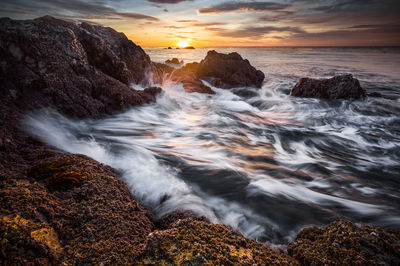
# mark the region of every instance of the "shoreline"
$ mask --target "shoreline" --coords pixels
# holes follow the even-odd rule
[[[313,227],[307,228],[299,233],[295,242],[289,244],[289,255],[274,250],[261,243],[245,238],[225,225],[210,225],[203,219],[187,213],[171,213],[163,226],[156,226],[151,213],[137,202],[125,183],[118,177],[112,169],[82,155],[53,152],[40,142],[24,133],[19,126],[19,120],[26,111],[48,106],[56,107],[61,112],[76,118],[101,116],[121,111],[129,107],[155,101],[155,95],[160,92],[160,88],[149,88],[142,92],[133,91],[128,87],[129,82],[143,80],[146,69],[153,68],[159,79],[164,70],[157,69],[141,48],[135,45],[122,34],[99,26],[82,26],[49,17],[44,17],[28,23],[35,23],[47,33],[53,31],[46,25],[51,25],[61,31],[64,42],[56,43],[73,55],[60,53],[57,49],[46,58],[37,56],[49,46],[38,44],[34,51],[24,50],[31,45],[28,40],[25,44],[16,42],[20,36],[29,36],[23,23],[19,25],[21,31],[16,33],[10,25],[17,22],[10,20],[2,20],[0,30],[7,33],[8,48],[6,61],[12,65],[14,59],[18,64],[7,69],[8,73],[1,72],[6,81],[0,88],[6,97],[2,106],[1,151],[2,200],[1,205],[1,230],[3,234],[2,248],[7,251],[5,262],[57,264],[61,262],[72,263],[130,263],[140,260],[144,264],[161,262],[178,264],[187,261],[199,264],[210,262],[229,263],[240,262],[252,264],[262,262],[293,264],[327,263],[336,264],[344,257],[350,262],[364,262],[372,253],[362,254],[360,240],[373,242],[377,250],[383,253],[386,247],[396,263],[400,231],[369,226],[359,228],[346,221],[335,222],[327,226],[326,230]],[[140,55],[141,61],[147,67],[139,67],[136,61],[125,55],[125,50],[106,45],[116,39],[135,56]],[[341,249],[348,241],[352,242],[347,253]],[[97,43],[102,37],[106,44],[99,50]],[[71,50],[69,44],[77,42],[81,44]],[[50,67],[45,66],[55,61],[53,56],[60,60]],[[106,67],[105,61],[115,63],[110,67]],[[86,93],[87,85],[92,87],[91,93]],[[177,251],[171,252],[171,246],[178,246]],[[40,70],[41,60],[48,60]],[[331,249],[335,251],[330,258]],[[48,41],[54,41],[51,35]]]

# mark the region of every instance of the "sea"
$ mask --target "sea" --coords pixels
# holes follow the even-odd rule
[[[153,211],[155,219],[177,210],[190,210],[209,219],[212,223],[223,223],[253,239],[284,248],[302,228],[313,225],[320,226],[339,219],[348,219],[356,223],[400,228],[400,47],[210,47],[191,50],[157,48],[143,48],[153,61],[162,63],[166,60],[175,57],[187,63],[202,60],[210,49],[224,53],[237,52],[266,75],[262,88],[219,89],[211,86],[216,95],[185,93],[181,84],[175,84],[165,79],[162,84],[154,84],[162,87],[163,92],[157,96],[157,102],[127,110],[122,113],[95,120],[91,119],[79,120],[68,118],[53,110],[46,109],[27,114],[23,122],[25,129],[57,150],[83,154],[114,168],[126,182],[138,200]],[[346,73],[352,74],[368,92],[368,98],[358,100],[323,100],[290,96],[290,90],[301,77],[327,78]],[[144,85],[132,84],[132,88],[142,90]]]

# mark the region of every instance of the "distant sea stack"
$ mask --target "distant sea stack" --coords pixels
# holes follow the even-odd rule
[[[184,49],[195,49],[195,47],[191,46],[187,46],[187,47],[182,48]]]

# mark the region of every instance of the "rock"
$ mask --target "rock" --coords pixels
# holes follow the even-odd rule
[[[209,51],[204,59],[200,62],[196,71],[196,76],[201,79],[210,80],[214,86],[222,88],[247,87],[255,87],[260,88],[265,77],[262,71],[258,70],[251,66],[248,60],[244,60],[238,53],[223,54],[215,51]]]
[[[172,228],[165,230],[152,232],[148,237],[147,247],[138,264],[141,265],[239,265],[298,265],[298,263],[287,255],[283,253],[273,250],[262,244],[244,237],[230,228],[224,225],[214,224],[209,224],[203,221],[194,221],[190,219],[185,219],[177,221]]]
[[[102,165],[83,155],[62,154],[47,152],[38,156],[38,161],[28,172],[30,179],[18,179],[5,176],[1,176],[0,187],[0,206],[1,210],[0,225],[0,252],[3,252],[1,262],[7,264],[24,264],[34,261],[46,261],[52,264],[132,264],[145,247],[147,235],[153,230],[150,212],[139,205],[124,182],[109,167]],[[77,171],[83,174],[76,176]]]
[[[200,216],[200,217],[193,212],[191,211],[182,210],[178,210],[171,213],[159,219],[155,222],[155,225],[157,229],[167,229],[172,228],[175,224],[181,220],[188,219],[200,221],[203,221],[209,223],[209,222],[206,217],[202,216]]]
[[[4,18],[0,19],[0,93],[2,95],[0,109],[0,264],[10,265],[109,264],[132,264],[145,247],[146,237],[153,228],[151,213],[137,202],[126,185],[110,168],[81,155],[60,154],[46,150],[45,146],[22,131],[20,125],[20,119],[28,111],[39,108],[52,107],[67,115],[75,117],[97,117],[118,111],[131,106],[155,101],[155,95],[162,90],[153,86],[142,91],[135,91],[127,84],[144,80],[154,66],[142,49],[131,42],[122,34],[111,29],[82,23],[78,24],[48,17],[33,20],[19,21]]]
[[[291,89],[291,95],[299,97],[311,97],[325,99],[336,99],[351,98],[356,99],[366,97],[366,91],[360,85],[359,81],[352,76],[351,74],[347,74],[333,77],[334,78],[320,80],[308,78],[304,78],[300,79],[296,85]]]
[[[348,221],[343,220],[334,222],[322,228],[312,227],[305,228],[298,234],[295,241],[288,245],[288,253],[296,259],[303,265],[400,265],[400,230],[380,228],[373,226],[358,226]]]
[[[168,47],[167,49],[172,49],[172,47]]]
[[[192,46],[186,46],[188,47],[184,47],[183,49],[196,49]]]
[[[243,60],[241,56],[237,53],[223,54],[213,51],[209,51],[206,57],[199,63],[189,63],[177,70],[167,69],[159,64],[154,68],[158,68],[158,73],[164,73],[164,79],[169,79],[175,82],[183,84],[186,92],[196,92],[214,94],[215,92],[209,87],[203,84],[200,80],[206,80],[216,87],[223,88],[246,87],[261,87],[265,75],[260,71],[251,66],[248,60]]]
[[[183,64],[183,60],[179,61],[179,59],[177,58],[172,58],[174,59],[169,59],[164,62],[167,63],[177,65]]]
[[[186,86],[184,85],[186,92],[194,92],[192,91],[211,93],[212,90],[207,88],[205,89],[195,85],[199,84],[200,80],[206,80],[216,87],[223,88],[246,87],[261,87],[265,75],[260,71],[251,66],[248,60],[243,60],[241,56],[237,53],[223,54],[213,51],[209,51],[206,57],[199,63],[189,63],[177,70],[170,73],[170,79],[176,82],[181,82],[186,81]]]
[[[38,19],[21,21],[4,18],[0,19],[0,35],[2,36],[0,44],[0,62],[6,63],[8,67],[0,68],[0,94],[9,96],[26,110],[35,109],[39,107],[51,106],[68,115],[79,117],[97,116],[118,111],[133,105],[142,104],[151,101],[155,96],[143,91],[136,91],[128,87],[130,83],[146,82],[146,74],[154,68],[150,59],[141,48],[137,46],[124,35],[110,28],[84,23],[78,24],[61,20],[47,16]]]

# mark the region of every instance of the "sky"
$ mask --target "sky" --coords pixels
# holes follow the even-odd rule
[[[9,17],[17,19],[29,19],[47,15],[70,20],[87,21],[111,27],[126,34],[128,38],[137,44],[145,47],[149,46],[174,47],[179,43],[197,47],[202,46],[400,46],[400,0],[279,0],[263,1],[187,0],[28,0],[0,0],[0,17]]]

